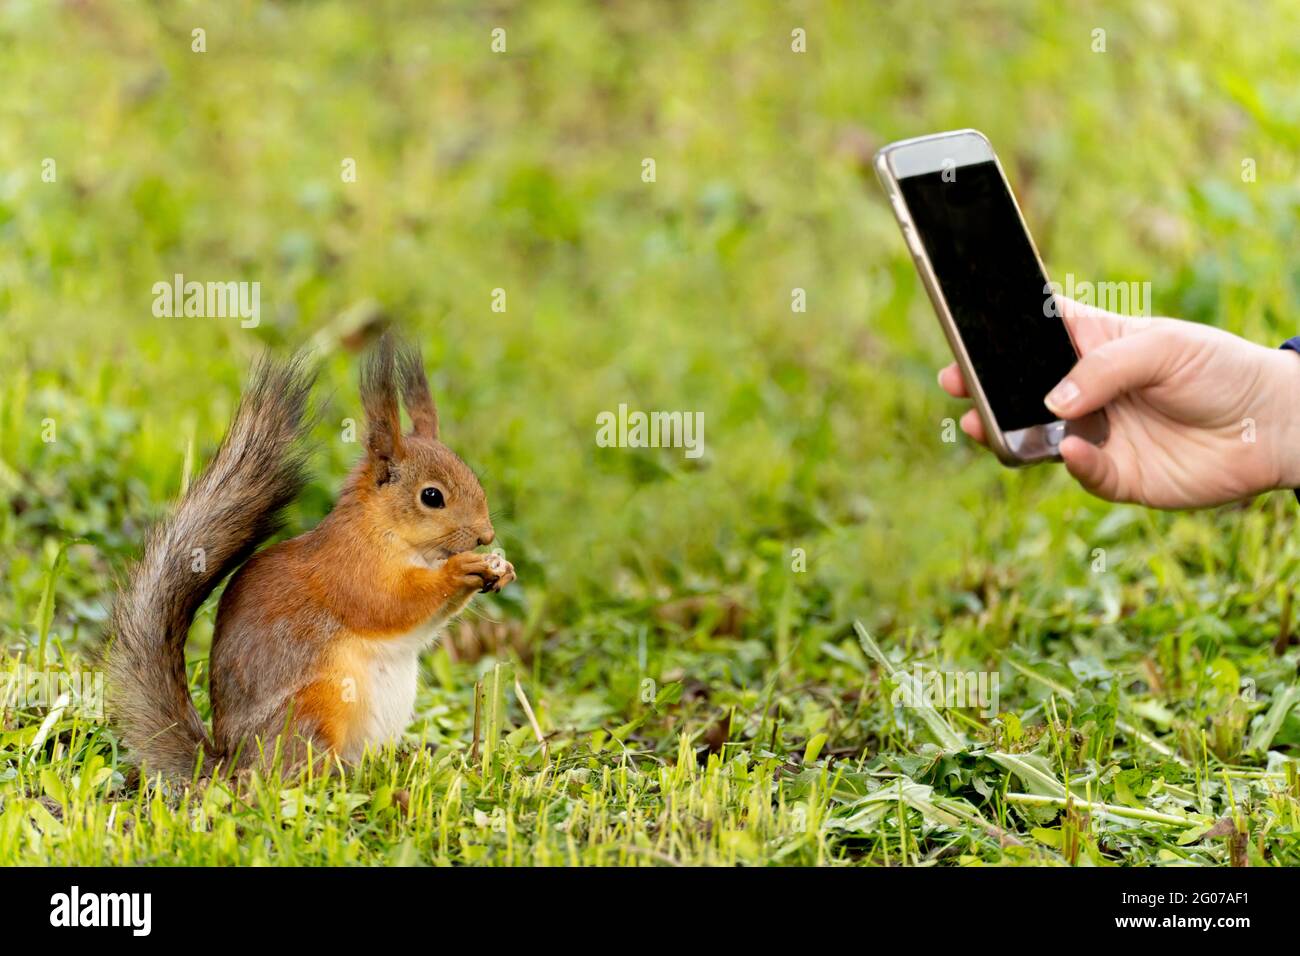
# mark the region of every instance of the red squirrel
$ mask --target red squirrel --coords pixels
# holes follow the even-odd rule
[[[281,512],[304,488],[308,397],[315,378],[300,357],[284,363],[259,362],[223,442],[206,470],[187,490],[172,516],[155,529],[114,605],[111,623],[114,639],[107,656],[109,708],[128,750],[146,773],[177,779],[270,764],[277,744],[286,766],[301,766],[311,752],[324,761],[355,762],[367,746],[379,746],[403,732],[413,716],[419,654],[431,644],[439,627],[463,609],[478,591],[498,591],[516,578],[513,567],[498,555],[474,552],[495,539],[484,492],[472,470],[439,439],[439,421],[418,351],[384,335],[363,364],[360,389],[367,425],[365,453],[351,471],[332,511],[311,531],[253,553],[280,525]],[[211,736],[191,700],[183,649],[193,617],[206,597],[234,570],[219,604],[210,659]],[[399,393],[413,427],[402,433]]]

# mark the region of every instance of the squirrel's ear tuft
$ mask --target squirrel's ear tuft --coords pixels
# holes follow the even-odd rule
[[[415,435],[428,440],[437,440],[439,433],[438,414],[431,394],[418,347],[405,344],[397,346],[396,354],[397,372],[401,382],[403,400],[412,423],[412,430]]]
[[[373,465],[377,482],[382,485],[391,479],[393,462],[403,455],[399,404],[398,404],[396,348],[391,336],[386,333],[371,350],[362,366],[360,391],[367,422],[367,451]]]

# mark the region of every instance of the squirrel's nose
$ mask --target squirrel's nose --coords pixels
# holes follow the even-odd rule
[[[494,530],[489,526],[485,531],[481,532],[478,538],[478,546],[485,546],[492,543],[495,537]]]

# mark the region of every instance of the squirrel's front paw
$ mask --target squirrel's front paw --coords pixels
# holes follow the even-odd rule
[[[476,591],[485,589],[497,580],[498,575],[493,569],[489,559],[495,556],[471,552],[461,552],[453,555],[447,560],[445,568],[456,588],[463,591]]]
[[[486,583],[482,590],[499,592],[508,584],[517,578],[512,564],[501,555],[495,552],[486,556],[489,560],[492,571],[496,574],[496,579],[490,585]]]
[[[497,553],[483,554],[472,552],[460,552],[448,559],[447,567],[456,585],[459,589],[485,592],[498,591],[515,578],[514,567]]]

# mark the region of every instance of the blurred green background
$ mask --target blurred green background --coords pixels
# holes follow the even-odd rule
[[[548,3],[0,3],[0,633],[9,646],[31,646],[46,571],[62,541],[79,536],[59,585],[55,632],[64,643],[90,648],[101,638],[111,581],[154,521],[219,441],[252,357],[314,343],[325,357],[316,481],[290,518],[294,533],[319,520],[359,446],[340,441],[340,422],[359,413],[355,392],[358,332],[388,320],[421,342],[448,442],[479,471],[519,581],[489,612],[522,628],[534,674],[571,719],[620,712],[642,674],[680,672],[752,695],[776,668],[786,689],[811,679],[853,696],[858,678],[823,672],[827,646],[856,648],[847,625],[859,617],[889,644],[969,665],[1014,644],[1057,658],[1138,659],[1181,637],[1248,646],[1228,653],[1246,671],[1257,643],[1276,639],[1296,566],[1292,501],[1282,494],[1209,515],[1162,515],[1091,500],[1056,466],[1013,472],[943,430],[961,411],[933,381],[949,353],[870,168],[873,151],[890,140],[961,126],[982,129],[997,148],[1053,279],[1151,282],[1154,312],[1212,323],[1269,344],[1296,333],[1300,8],[1291,3]],[[706,455],[596,447],[596,415],[619,407],[704,412]],[[260,281],[262,324],[244,330],[236,319],[154,317],[152,285],[178,273],[197,281]],[[1180,689],[1196,721],[1219,705]],[[1093,549],[1106,548],[1108,574],[1092,573]],[[791,571],[793,548],[806,549],[807,573]],[[806,290],[807,312],[791,312],[793,289]],[[506,290],[507,311],[491,311],[493,289]],[[506,29],[506,53],[490,49],[496,27]],[[206,53],[192,52],[194,28],[206,30]],[[794,29],[806,30],[806,53],[791,51]],[[44,159],[56,161],[57,181],[41,181]],[[58,441],[42,442],[43,420],[54,420]]]
[[[142,521],[177,492],[190,436],[204,456],[220,437],[251,356],[264,346],[288,350],[375,306],[422,342],[450,443],[482,470],[507,552],[522,563],[524,589],[558,606],[676,591],[708,582],[744,586],[765,542],[804,547],[837,606],[871,617],[911,609],[986,539],[1021,548],[1067,575],[1096,516],[1112,512],[1077,494],[1057,468],[1007,474],[986,455],[941,441],[942,420],[960,412],[932,383],[948,352],[868,166],[873,149],[895,138],[973,125],[998,148],[1053,278],[1152,282],[1156,312],[1210,322],[1267,342],[1295,332],[1299,14],[1293,4],[795,4],[779,9],[723,4],[568,3],[473,5],[18,3],[1,6],[0,309],[4,323],[3,488],[23,506],[0,514],[7,569],[0,618],[12,633],[30,623],[22,599],[61,534],[100,533],[116,548],[134,544]],[[618,406],[704,411],[708,453],[696,467],[676,453],[596,448],[595,415]],[[232,319],[154,318],[152,285],[179,272],[196,281],[261,281],[262,325],[247,331]],[[317,518],[352,454],[330,428],[319,491],[300,520]],[[332,354],[330,418],[356,414],[353,356]],[[102,574],[84,578],[87,602],[102,598]],[[1258,182],[1241,183],[1242,158],[1257,160]],[[43,418],[58,422],[59,442],[40,442]],[[506,28],[507,53],[491,52],[491,29]],[[791,313],[791,289],[806,289],[807,313]],[[793,28],[807,30],[807,53],[791,52]],[[490,311],[494,288],[507,291],[507,313]],[[193,28],[205,29],[207,53],[191,52]],[[56,160],[57,183],[41,182],[44,158]],[[356,159],[357,182],[342,182],[343,159]],[[1095,28],[1106,29],[1106,53],[1091,52]],[[645,157],[656,160],[656,183],[640,179]]]

